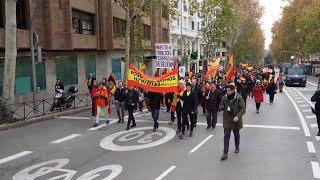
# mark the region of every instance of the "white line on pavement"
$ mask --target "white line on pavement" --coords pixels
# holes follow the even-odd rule
[[[302,98],[300,97],[294,97],[294,100],[302,100]]]
[[[317,162],[311,161],[312,168],[313,172],[314,178],[320,179],[320,170],[319,163]]]
[[[320,141],[320,136],[315,136],[316,140],[319,141]]]
[[[304,112],[312,112],[311,109],[304,109],[306,110],[301,110]]]
[[[74,119],[85,120],[89,120],[92,118],[86,117],[81,117],[67,116],[62,116],[57,118],[62,119]]]
[[[311,124],[309,125],[313,128],[318,128],[318,125],[316,124]]]
[[[210,135],[199,144],[188,153],[191,154],[198,150],[201,146],[205,144],[209,139],[213,137],[213,135]]]
[[[309,153],[315,153],[315,148],[313,142],[308,141],[307,144],[308,149]]]
[[[164,172],[158,177],[154,180],[161,180],[165,177],[176,168],[176,166],[172,166]]]
[[[306,116],[307,119],[313,119],[317,117],[314,115],[310,116]]]
[[[78,137],[82,135],[80,134],[73,134],[68,136],[67,136],[63,138],[58,139],[51,142],[51,144],[58,144],[72,139]]]
[[[305,100],[309,105],[313,107],[315,105],[313,103],[300,92],[298,90],[294,88],[293,88],[304,100],[305,98]]]
[[[249,128],[255,128],[272,129],[276,129],[293,130],[300,130],[300,128],[299,127],[287,126],[281,126],[265,125],[255,125],[249,124],[245,124],[242,126]],[[153,123],[153,121],[151,120],[147,120],[137,119],[136,122],[149,122]],[[207,123],[203,123],[199,122],[196,124],[202,126],[207,126]],[[158,121],[159,123],[164,124],[168,123],[170,121]],[[224,126],[220,123],[215,124],[218,126]]]
[[[91,131],[97,130],[107,126],[106,123],[102,123],[104,124],[99,125],[96,127],[89,128],[88,130]],[[110,121],[108,125],[114,124],[119,120],[113,119],[111,120]]]
[[[284,91],[289,99],[293,105],[297,113],[303,129],[305,136],[311,137],[310,136],[310,132],[307,124],[302,114],[297,105],[289,95],[285,89]]]
[[[308,107],[310,105],[302,104],[304,105],[300,105],[300,107]]]
[[[319,86],[316,84],[308,81],[306,82],[314,86]]]
[[[7,157],[2,159],[0,159],[0,164],[3,164],[10,161],[17,159],[32,153],[32,151],[24,151],[19,153],[18,153]]]
[[[306,101],[303,100],[301,101],[296,101],[296,103],[304,103]]]

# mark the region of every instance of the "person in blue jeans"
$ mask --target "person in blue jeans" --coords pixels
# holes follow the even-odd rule
[[[164,97],[163,94],[158,93],[154,92],[150,92],[149,91],[148,96],[150,100],[149,106],[151,110],[152,116],[154,123],[154,127],[153,132],[155,132],[159,127],[158,121],[159,117],[159,115],[160,105]]]

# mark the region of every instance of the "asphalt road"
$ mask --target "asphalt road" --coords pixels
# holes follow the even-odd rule
[[[90,112],[84,112],[71,116],[59,118],[34,124],[16,129],[0,132],[0,180],[7,180],[14,179],[19,180],[68,179],[85,180],[106,180],[110,179],[123,180],[151,180],[155,179],[182,180],[210,180],[215,179],[232,180],[236,179],[243,180],[306,180],[320,178],[319,158],[320,146],[315,136],[318,128],[315,128],[316,120],[310,110],[310,99],[316,87],[311,79],[306,88],[292,87],[285,87],[285,93],[277,93],[274,105],[268,105],[268,96],[266,96],[259,115],[255,113],[255,106],[252,99],[248,100],[247,112],[244,117],[245,126],[241,131],[241,154],[235,154],[233,137],[231,137],[229,159],[223,162],[219,161],[223,148],[223,129],[221,125],[222,118],[220,114],[218,119],[219,123],[216,130],[206,130],[206,122],[199,107],[198,125],[195,130],[193,137],[180,140],[175,134],[176,125],[168,125],[170,114],[162,111],[160,115],[161,122],[159,131],[152,133],[152,122],[150,113],[142,112],[136,112],[137,127],[129,131],[124,131],[126,124],[116,124],[115,118],[109,126],[102,125],[94,129],[90,128],[94,122],[90,118]]]

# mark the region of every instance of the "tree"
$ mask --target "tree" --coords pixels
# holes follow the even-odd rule
[[[163,7],[165,12],[172,13],[172,7],[168,0],[119,0],[119,3],[125,11],[126,15],[126,22],[125,45],[125,72],[128,72],[129,68],[130,60],[142,58],[144,52],[142,49],[142,40],[141,35],[142,23],[141,18],[144,16],[151,16],[159,12]],[[127,79],[127,73],[125,73],[124,78],[125,83]]]
[[[17,53],[16,40],[16,31],[17,27],[16,18],[16,1],[14,0],[5,0],[5,15],[6,19],[5,26],[5,56],[4,73],[3,88],[3,92],[2,96],[4,100],[5,110],[3,116],[7,122],[13,122],[13,116],[11,112],[13,108],[14,98],[15,78],[16,62]]]

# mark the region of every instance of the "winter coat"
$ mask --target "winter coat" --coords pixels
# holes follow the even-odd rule
[[[277,87],[275,83],[271,83],[267,86],[266,91],[266,93],[270,95],[272,95],[276,94],[277,90]]]
[[[197,107],[200,103],[200,100],[202,95],[201,88],[197,85],[194,87],[192,87],[192,91],[194,94],[195,95],[194,100],[196,104]]]
[[[189,95],[188,97],[187,93],[187,89],[185,92],[184,90],[183,96],[179,99],[183,101],[183,112],[186,113],[192,112],[196,112],[196,107],[197,109],[198,105],[195,100],[196,96],[196,95],[192,90]]]
[[[163,99],[163,95],[159,93],[151,92],[149,93],[148,94],[148,98],[150,99],[150,103],[149,106],[151,109],[152,110],[156,110],[158,109],[159,111],[160,107],[160,104]]]
[[[248,98],[247,97],[250,91],[250,87],[249,87],[248,83],[240,83],[239,85],[238,83],[237,90],[239,94],[242,94],[240,95],[244,98]]]
[[[136,109],[137,109],[137,104],[139,101],[139,96],[137,91],[135,90],[128,90],[127,95],[126,93],[125,104],[125,108],[130,111],[132,111]]]
[[[315,109],[318,114],[320,111],[320,90],[317,90],[313,95],[311,98],[312,103],[313,102],[317,102],[315,104]]]
[[[252,93],[256,103],[260,103],[264,102],[264,97],[263,92],[264,94],[265,88],[262,86],[254,86],[252,90]]]
[[[218,111],[219,109],[219,105],[221,101],[222,97],[222,95],[220,91],[221,90],[216,89],[214,92],[210,91],[208,91],[206,92],[204,97],[205,99],[205,105],[207,106],[205,106],[208,111]]]
[[[117,88],[114,94],[115,100],[119,101],[120,102],[124,102],[126,94],[126,89],[124,88],[119,89],[121,88]]]
[[[223,110],[223,128],[226,129],[241,129],[243,126],[242,116],[243,116],[246,110],[245,109],[245,104],[243,99],[241,95],[237,93],[236,93],[234,98],[231,100],[228,99],[226,94],[222,99],[221,106],[221,110]],[[239,118],[238,122],[233,122],[233,120],[236,116]]]

